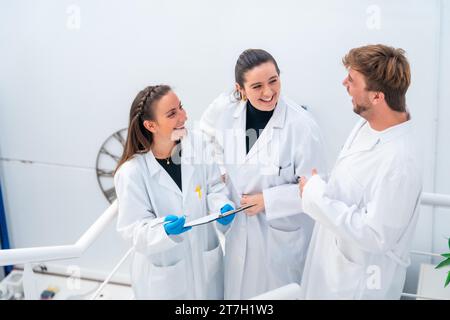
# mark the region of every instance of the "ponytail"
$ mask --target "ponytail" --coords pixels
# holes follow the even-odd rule
[[[136,154],[148,153],[153,142],[153,134],[145,128],[143,124],[145,120],[154,120],[154,111],[153,113],[154,104],[157,102],[172,89],[166,85],[158,85],[156,86],[149,86],[139,92],[133,102],[130,110],[128,132],[124,150],[121,158],[119,161],[114,173],[116,173],[122,164],[129,160]]]

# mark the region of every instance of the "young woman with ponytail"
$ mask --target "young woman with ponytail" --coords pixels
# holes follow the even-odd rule
[[[209,136],[227,183],[233,200],[242,206],[254,204],[253,207],[238,215],[225,234],[225,299],[247,299],[291,283],[301,283],[303,268],[313,228],[313,220],[303,213],[297,182],[298,177],[310,172],[313,165],[321,174],[326,173],[323,145],[320,130],[309,112],[296,103],[282,95],[280,70],[274,57],[263,49],[248,49],[241,53],[235,65],[235,92],[220,95],[205,111],[201,120],[201,129]]]
[[[225,212],[233,209],[233,204],[228,198],[227,190],[220,177],[220,173],[216,165],[209,161],[202,134],[185,129],[186,112],[176,94],[166,85],[148,86],[138,94],[131,105],[128,133],[123,155],[117,167],[114,179],[118,203],[119,214],[117,228],[120,234],[127,240],[131,241],[134,248],[131,277],[133,290],[137,299],[223,299],[223,253],[213,224],[207,224],[190,228],[184,226],[186,221],[197,219],[211,212]],[[227,225],[233,220],[234,215],[217,220],[220,224]]]

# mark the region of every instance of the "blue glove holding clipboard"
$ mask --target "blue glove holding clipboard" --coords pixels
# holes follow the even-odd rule
[[[231,223],[235,216],[235,213],[233,213],[233,214],[225,216],[216,220],[219,223],[223,225],[227,225],[230,223]],[[221,214],[234,210],[234,208],[229,204],[227,204],[220,209]]]

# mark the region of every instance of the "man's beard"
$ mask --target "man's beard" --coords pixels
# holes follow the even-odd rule
[[[365,106],[356,104],[353,109],[353,110],[356,114],[360,115],[364,112],[368,110],[369,110],[369,108]]]

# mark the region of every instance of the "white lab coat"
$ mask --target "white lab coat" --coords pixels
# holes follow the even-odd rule
[[[151,228],[155,224],[164,220],[166,215],[186,215],[186,220],[189,221],[206,215],[210,212],[219,212],[221,207],[228,203],[234,205],[228,198],[228,192],[221,180],[217,165],[205,163],[207,159],[204,135],[188,131],[188,135],[182,141],[181,173],[182,171],[182,193],[170,176],[159,164],[151,152],[137,155],[122,165],[115,175],[115,185],[118,202],[119,213],[117,229],[125,239],[131,240],[135,250],[132,266],[132,284],[136,299],[223,299],[223,252],[219,243],[214,223],[193,227],[190,231],[177,235],[167,235],[162,224]]]
[[[311,178],[306,185],[303,195],[303,209],[316,221],[316,225],[307,259],[302,288],[305,299],[399,299],[404,285],[406,268],[409,264],[409,250],[417,221],[421,190],[421,180],[422,174],[420,156],[415,150],[410,121],[394,126],[355,149],[348,148],[366,120],[362,120],[355,127],[343,148],[327,184],[317,175]]]
[[[317,126],[308,113],[300,106],[281,98],[278,103],[270,120],[256,142],[247,155],[245,138],[246,116],[246,103],[236,101],[231,95],[223,94],[214,101],[202,117],[201,126],[205,132],[212,136],[212,142],[216,144],[217,158],[227,176],[227,184],[231,191],[233,201],[238,204],[243,194],[263,193],[266,211],[254,216],[248,216],[244,213],[238,213],[230,227],[225,232],[225,299],[246,299],[293,282],[300,283],[305,258],[313,227],[313,221],[302,212],[301,201],[296,178],[311,171],[313,165],[325,171],[322,140]]]

